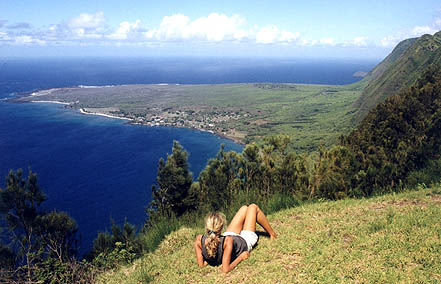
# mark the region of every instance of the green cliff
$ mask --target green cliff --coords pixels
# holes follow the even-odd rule
[[[358,110],[353,120],[357,123],[361,121],[366,115],[368,111],[387,98],[412,85],[426,68],[431,64],[441,64],[441,31],[433,35],[424,35],[418,38],[407,39],[398,44],[392,52],[364,78],[361,83],[365,86],[361,96],[354,102],[354,107]]]

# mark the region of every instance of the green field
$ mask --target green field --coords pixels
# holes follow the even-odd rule
[[[70,107],[132,118],[136,121],[143,123],[142,119],[149,119],[153,116],[169,119],[177,113],[181,116],[182,123],[192,123],[188,127],[206,129],[244,143],[257,142],[264,136],[282,133],[287,134],[292,137],[293,147],[297,152],[307,152],[316,149],[321,143],[328,145],[333,144],[339,135],[348,131],[354,110],[351,104],[361,95],[362,87],[360,83],[342,86],[262,83],[254,84],[183,85],[131,85],[102,88],[69,88],[59,89],[44,95],[24,98],[21,100],[49,100],[67,102],[75,102]]]
[[[182,228],[172,233],[164,240],[156,251],[145,255],[132,264],[101,275],[100,283],[186,283],[364,283],[441,283],[441,228],[439,218],[441,214],[441,188],[436,186],[432,188],[359,200],[352,199],[322,202],[292,208],[269,215],[270,222],[279,236],[275,241],[270,241],[266,236],[261,236],[258,245],[251,253],[249,259],[241,263],[229,274],[223,274],[218,267],[199,268],[196,264],[193,247],[193,241],[196,235],[204,232],[203,224]]]

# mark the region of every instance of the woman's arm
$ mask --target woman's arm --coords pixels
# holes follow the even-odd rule
[[[202,235],[198,235],[195,240],[194,246],[195,250],[197,263],[199,267],[203,267],[207,265],[208,263],[205,261],[204,261],[202,253],[202,247],[201,243]]]
[[[247,251],[244,252],[239,255],[234,261],[230,263],[231,259],[231,255],[233,247],[233,239],[230,237],[226,237],[224,244],[224,249],[222,261],[222,272],[227,273],[234,269],[242,260],[246,260],[249,256],[249,252]]]

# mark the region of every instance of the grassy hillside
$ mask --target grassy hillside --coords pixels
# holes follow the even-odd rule
[[[195,236],[203,232],[202,226],[193,228],[182,228],[168,236],[155,252],[144,256],[133,264],[105,274],[100,277],[100,283],[255,283],[441,283],[441,225],[439,217],[441,213],[441,186],[432,188],[360,200],[351,199],[310,204],[282,211],[268,217],[280,237],[273,242],[261,235],[258,245],[251,254],[249,259],[241,263],[235,270],[224,276],[217,267],[200,268],[196,266],[192,244]]]
[[[407,39],[400,43],[391,53],[365,77],[361,83],[365,87],[361,96],[354,102],[354,107],[358,109],[357,113],[354,118],[357,123],[367,114],[367,112],[380,102],[413,84],[424,70],[431,64],[441,64],[441,31],[433,35],[424,35],[419,38]]]

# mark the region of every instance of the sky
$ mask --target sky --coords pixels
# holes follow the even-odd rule
[[[171,1],[167,0],[86,0],[65,1],[55,0],[0,0],[0,57],[79,56],[192,56],[253,57],[340,58],[383,59],[402,40],[441,30],[441,0],[408,1],[404,0],[365,1],[343,0],[335,1],[313,0],[268,1],[258,0],[249,1],[233,0],[212,1],[192,0]]]

